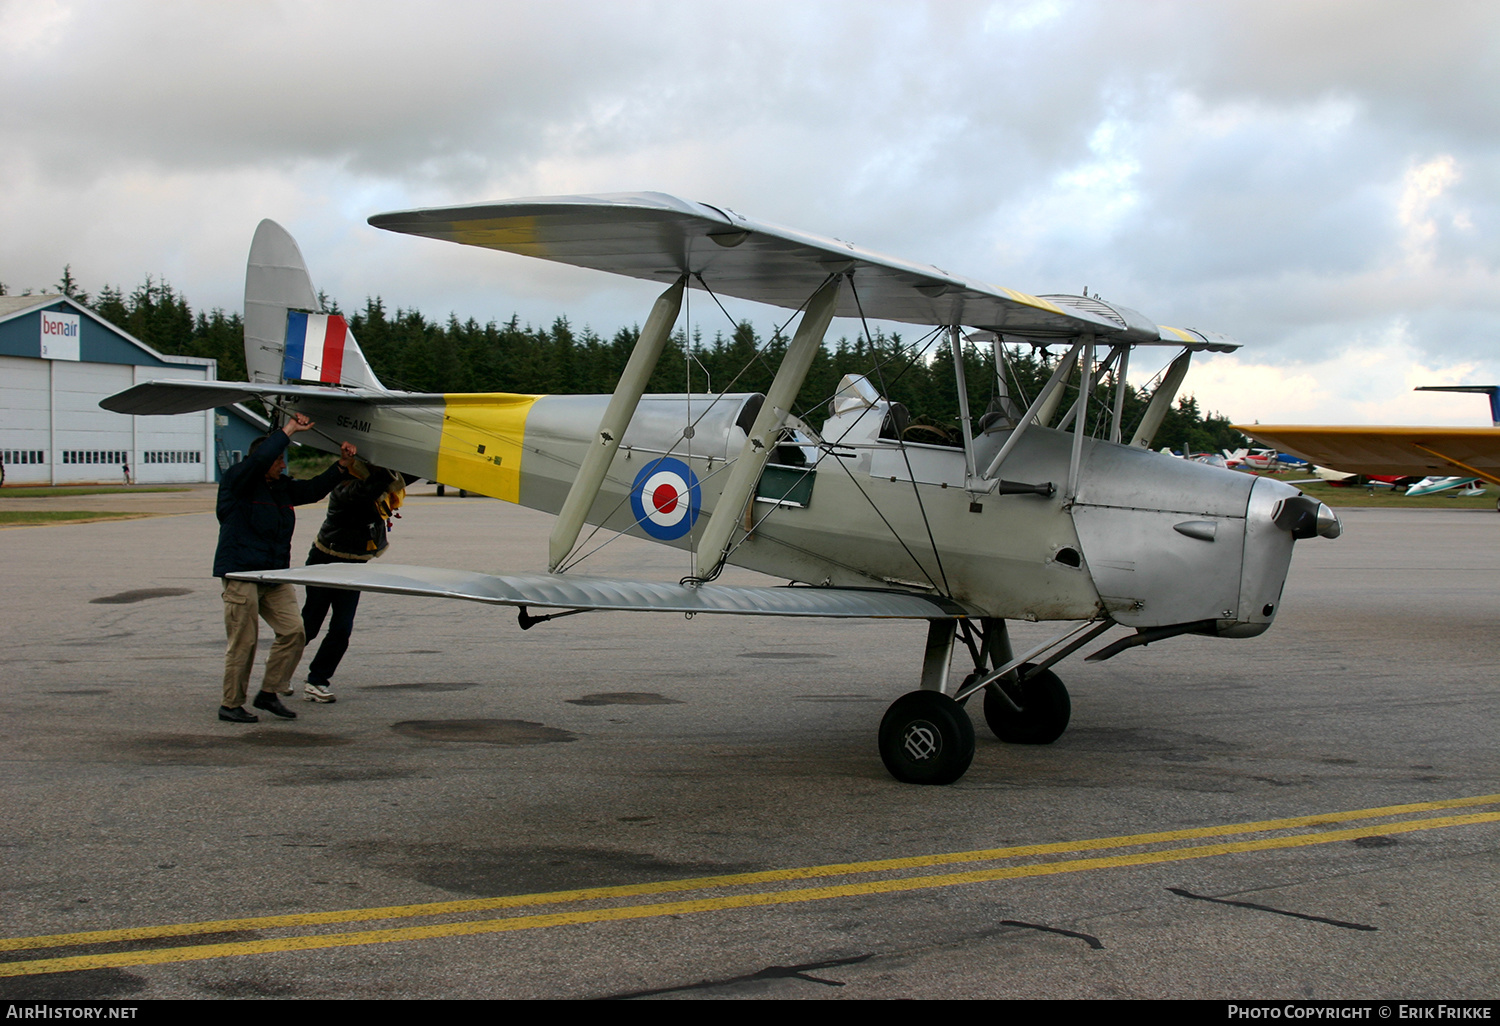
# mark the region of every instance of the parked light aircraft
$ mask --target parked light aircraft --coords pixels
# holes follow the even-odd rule
[[[235,577],[459,599],[519,607],[522,627],[576,611],[621,610],[817,617],[913,618],[929,622],[919,687],[891,705],[878,731],[880,756],[895,778],[913,783],[949,783],[966,772],[974,753],[973,725],[962,703],[982,692],[985,721],[1004,742],[1051,743],[1071,716],[1068,692],[1050,667],[1117,625],[1134,631],[1089,656],[1101,660],[1135,646],[1187,633],[1243,639],[1266,631],[1277,611],[1295,539],[1340,532],[1332,511],[1285,484],[1156,454],[1149,447],[1196,351],[1235,348],[1223,335],[1158,326],[1132,310],[1085,296],[1033,296],[658,193],[534,199],[376,215],[372,226],[653,280],[664,286],[612,395],[414,394],[385,389],[338,318],[322,315],[296,243],[278,225],[263,221],[252,245],[246,288],[247,383],[149,382],[108,398],[104,408],[128,414],[173,414],[258,396],[285,414],[299,412],[351,439],[376,464],[557,514],[544,573],[494,575],[467,570],[336,564]],[[927,325],[956,356],[974,329],[994,353],[997,401],[979,418],[968,408],[963,359],[955,359],[962,445],[925,444],[902,437],[903,411],[862,376],[846,376],[835,396],[792,414],[808,368],[834,315]],[[679,314],[687,287],[801,311],[801,320],[766,394],[642,394]],[[578,540],[587,524],[687,550],[691,572],[676,584],[587,576],[575,570],[588,554]],[[1133,436],[1124,433],[1122,385],[1134,347],[1180,346]],[[1030,401],[1005,389],[1007,343],[1064,349],[1048,382]],[[1068,622],[1056,636],[1019,654],[1012,650],[1007,620]],[[791,581],[784,587],[729,586],[715,580],[728,564]],[[972,672],[949,673],[960,641],[972,661]],[[1082,384],[1065,410],[1065,384],[1075,372]],[[1113,380],[1111,402],[1094,399]],[[312,443],[335,451],[333,434]]]
[[[1461,496],[1476,496],[1484,494],[1485,488],[1479,483],[1477,478],[1457,476],[1430,476],[1408,486],[1404,494],[1408,497],[1418,497],[1439,494],[1446,491],[1457,489],[1455,494]]]
[[[1415,390],[1486,394],[1489,398],[1492,427],[1431,427],[1235,425],[1237,429],[1266,444],[1291,451],[1315,463],[1343,472],[1392,481],[1450,475],[1453,470],[1462,471],[1465,479],[1500,484],[1500,385],[1456,385],[1452,386],[1422,386]]]

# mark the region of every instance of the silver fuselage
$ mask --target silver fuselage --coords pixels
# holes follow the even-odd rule
[[[1292,552],[1293,536],[1271,522],[1278,502],[1299,493],[1289,485],[1106,441],[1082,438],[1074,495],[1067,491],[1074,439],[1072,433],[1032,426],[1007,457],[999,475],[1010,481],[1054,484],[1053,495],[999,494],[978,487],[963,449],[880,438],[885,403],[829,417],[820,427],[821,439],[801,437],[800,458],[771,460],[781,479],[800,482],[795,500],[757,498],[749,511],[732,511],[738,522],[729,563],[812,585],[893,587],[942,592],[986,616],[1031,620],[1084,620],[1104,615],[1139,629],[1213,620],[1220,635],[1247,636],[1262,632],[1274,618]],[[288,405],[320,422],[311,444],[331,451],[348,439],[375,463],[555,514],[561,507],[610,397],[600,395],[526,397],[507,425],[491,428],[456,396],[444,406],[303,402]],[[586,519],[604,528],[647,538],[629,501],[642,469],[668,455],[690,467],[701,488],[701,511],[690,532],[661,543],[691,549],[716,510],[728,467],[745,445],[745,396],[647,396],[641,401]],[[999,429],[974,438],[973,466],[986,467],[1010,435]]]

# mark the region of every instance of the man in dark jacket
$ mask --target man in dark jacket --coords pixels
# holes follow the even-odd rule
[[[401,474],[355,460],[349,468],[352,478],[337,485],[330,496],[326,517],[308,554],[307,565],[335,563],[363,563],[383,554],[388,547],[387,534],[390,519],[403,502],[405,482]],[[348,647],[360,596],[358,591],[309,586],[301,615],[307,641],[315,639],[331,609],[328,631],[310,665],[303,693],[307,701],[331,703],[337,700],[330,688],[332,677]]]
[[[218,491],[217,514],[221,526],[213,573],[222,579],[228,573],[288,568],[295,519],[294,506],[323,499],[344,476],[356,450],[344,442],[342,459],[316,478],[303,482],[284,476],[286,450],[293,434],[313,428],[313,421],[298,413],[279,430],[258,441],[244,460],[224,471]],[[262,688],[254,700],[254,706],[289,720],[297,715],[282,704],[279,695],[290,694],[290,680],[303,651],[305,638],[293,585],[266,585],[253,582],[222,580],[227,642],[220,720],[239,723],[258,722],[258,717],[244,709],[258,638],[258,617],[264,617],[276,635],[266,666]]]

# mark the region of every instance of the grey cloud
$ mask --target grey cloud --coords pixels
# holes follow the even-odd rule
[[[373,236],[360,222],[374,210],[542,193],[660,188],[1034,292],[1091,286],[1160,318],[1229,330],[1256,343],[1263,358],[1282,360],[1368,332],[1371,320],[1403,318],[1424,347],[1476,354],[1499,309],[1499,14],[1494,4],[1251,0],[970,3],[929,3],[186,4],[86,3],[64,27],[0,61],[9,181],[35,183],[6,202],[57,205],[47,219],[0,212],[0,230],[113,217],[108,209],[63,210],[69,197],[137,204],[121,174],[169,177],[181,187],[154,215],[160,236],[136,241],[159,252],[201,253],[215,244],[194,204],[224,203],[222,182],[246,175],[268,184],[233,213],[248,225],[266,214],[284,217],[347,301],[374,291],[434,313],[503,317],[567,298],[579,309],[608,310],[622,292],[554,267],[531,271],[478,254]],[[1398,206],[1408,170],[1447,155],[1461,175],[1425,208],[1434,225],[1426,265],[1407,267]],[[237,282],[177,277],[195,300],[233,304]],[[22,240],[0,257],[0,279],[17,281],[17,262],[61,252]],[[250,209],[292,192],[291,209]],[[597,314],[602,329],[640,316]],[[121,214],[130,224],[151,225],[152,213]],[[218,241],[237,257],[246,240]]]

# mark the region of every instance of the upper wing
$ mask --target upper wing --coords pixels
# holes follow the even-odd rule
[[[853,290],[842,294],[836,314],[922,324],[960,324],[1030,337],[1072,337],[1083,333],[1140,343],[1167,342],[1199,348],[1235,349],[1231,340],[1213,334],[1158,327],[1134,312],[1078,297],[1040,297],[959,277],[937,267],[886,256],[837,240],[751,219],[735,212],[658,193],[640,193],[522,199],[497,203],[385,213],[368,219],[377,228],[510,252],[670,284],[685,272],[701,277],[712,290],[744,299],[796,310],[831,273],[853,272]]]
[[[849,618],[947,619],[978,615],[953,600],[907,592],[872,589],[793,587],[747,587],[707,584],[696,587],[635,580],[552,574],[499,576],[459,570],[395,565],[325,564],[293,569],[229,574],[230,578],[270,584],[286,583],[421,596],[464,599],[492,604],[582,610],[605,610]]]
[[[1500,485],[1500,428],[1438,427],[1318,427],[1253,425],[1235,427],[1264,443],[1295,454],[1323,466],[1350,473],[1373,475],[1426,476],[1460,470]]]
[[[194,381],[165,379],[142,383],[99,401],[102,408],[117,413],[139,415],[166,415],[193,412],[241,402],[246,399],[273,396],[294,396],[382,405],[398,405],[443,402],[443,394],[404,393],[311,386]]]

